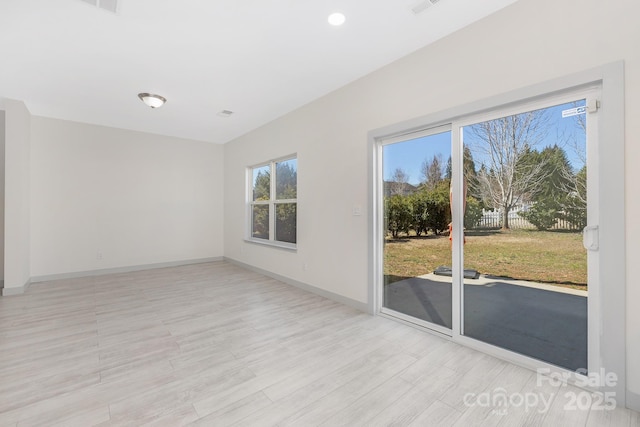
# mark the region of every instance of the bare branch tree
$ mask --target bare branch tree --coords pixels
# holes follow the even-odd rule
[[[538,185],[544,180],[544,164],[533,162],[523,162],[523,156],[540,143],[546,135],[548,124],[548,117],[544,110],[537,110],[479,123],[465,128],[465,142],[473,153],[474,159],[481,164],[477,177],[477,195],[487,204],[500,209],[502,213],[502,228],[509,229],[509,212],[517,205],[534,194]]]
[[[435,154],[431,160],[425,159],[421,166],[421,173],[422,181],[428,190],[434,190],[438,183],[442,181],[445,169],[445,164],[442,157],[441,153]]]
[[[420,171],[421,183],[425,184],[428,182],[429,178],[429,170],[431,162],[428,158],[425,158],[422,163],[421,166]]]
[[[573,165],[573,168],[565,168],[561,171],[563,178],[564,186],[560,189],[569,195],[573,209],[583,211],[586,217],[586,211],[587,201],[586,197],[587,191],[586,184],[586,142],[585,144],[587,126],[586,119],[586,115],[581,114],[572,117],[575,121],[575,127],[580,131],[573,133],[570,137],[564,138],[565,144],[568,150],[572,153],[574,158],[578,160],[578,164]],[[578,102],[573,102],[574,107],[578,106]]]
[[[557,144],[570,154],[573,159],[577,159],[580,163],[573,172],[576,172],[586,165],[586,148],[585,144],[586,128],[586,116],[584,113],[568,117],[567,120],[573,121],[574,132],[563,132],[556,136]],[[583,106],[578,102],[572,102],[573,107],[578,107]]]
[[[409,175],[401,168],[396,168],[393,173],[391,177],[391,181],[388,183],[389,187],[389,193],[391,196],[396,195],[402,195],[405,193],[408,181],[409,181]]]

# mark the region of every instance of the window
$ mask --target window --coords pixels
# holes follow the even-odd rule
[[[249,193],[249,240],[264,243],[269,243],[279,246],[294,248],[297,242],[297,161],[295,157],[272,161],[267,164],[258,165],[249,169],[250,184]]]

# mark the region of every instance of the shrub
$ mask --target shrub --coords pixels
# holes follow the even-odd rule
[[[527,212],[519,212],[518,214],[533,225],[539,230],[548,230],[554,226],[558,217],[558,206],[556,203],[545,201],[537,201]]]
[[[408,233],[412,225],[412,211],[408,196],[394,195],[385,200],[385,211],[387,228],[394,238],[397,238],[400,232]]]
[[[483,215],[483,211],[482,204],[476,198],[469,196],[466,201],[466,208],[464,218],[464,228],[473,228],[477,227]]]

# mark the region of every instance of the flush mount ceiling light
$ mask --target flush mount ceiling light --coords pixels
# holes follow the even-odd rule
[[[152,108],[157,108],[162,106],[167,100],[163,97],[159,95],[147,93],[139,93],[138,96],[145,104]]]
[[[334,12],[336,13],[333,13],[328,16],[328,23],[334,26],[339,26],[345,23],[346,18],[344,14],[339,12]]]

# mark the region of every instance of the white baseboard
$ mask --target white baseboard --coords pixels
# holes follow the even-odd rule
[[[366,313],[370,313],[368,304],[357,301],[329,291],[324,290],[308,284],[259,268],[252,265],[241,262],[232,258],[224,257],[224,261],[269,277],[279,281],[301,289],[321,296],[351,307]]]
[[[32,277],[30,281],[33,283],[65,279],[77,278],[130,272],[180,266],[218,261],[222,261],[224,257],[213,257],[211,258],[207,258],[176,261],[150,264],[130,266],[83,271],[37,276]]]
[[[640,412],[640,394],[634,393],[628,390],[626,390],[626,406],[627,408],[635,411]]]
[[[12,287],[6,288],[4,286],[4,281],[2,281],[2,284],[1,295],[4,296],[19,295],[24,293],[32,283],[31,279],[29,279],[24,285],[16,287]]]
[[[21,287],[3,288],[2,291],[3,296],[23,294],[32,283],[96,276],[171,267],[194,264],[221,261],[225,261],[238,266],[264,275],[301,289],[321,296],[364,312],[369,313],[370,311],[368,305],[364,303],[289,278],[227,257],[214,257],[208,258],[140,265],[73,272],[36,276],[31,277],[29,281]]]

